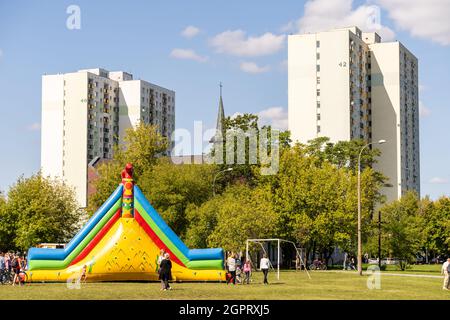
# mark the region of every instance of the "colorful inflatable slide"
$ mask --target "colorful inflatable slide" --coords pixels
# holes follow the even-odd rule
[[[31,248],[28,253],[28,281],[68,281],[79,278],[85,266],[88,281],[95,281],[158,280],[158,266],[157,261],[161,248],[169,253],[172,263],[172,275],[174,281],[225,281],[224,260],[224,254],[222,249],[189,249],[170,228],[150,204],[137,185],[133,185],[132,172],[132,167],[129,163],[122,173],[122,182],[108,199],[98,210],[72,240],[63,249]]]

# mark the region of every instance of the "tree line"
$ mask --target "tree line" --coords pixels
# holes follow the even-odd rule
[[[281,132],[279,138],[279,171],[273,175],[260,175],[260,164],[191,164],[175,165],[164,154],[168,145],[167,139],[159,134],[156,126],[140,124],[135,128],[127,131],[122,145],[115,147],[113,160],[101,163],[98,167],[99,179],[95,181],[96,192],[89,197],[88,213],[93,214],[113,192],[120,180],[120,173],[127,161],[133,163],[135,170],[135,180],[145,195],[173,230],[192,248],[219,247],[232,251],[244,250],[246,238],[282,238],[293,241],[306,250],[307,256],[317,254],[327,261],[336,247],[350,253],[356,253],[357,205],[357,155],[366,142],[357,140],[333,143],[327,138],[317,138],[305,144],[292,144],[288,132]],[[367,148],[361,158],[361,183],[363,250],[373,257],[378,257],[378,237],[381,231],[383,257],[394,257],[411,264],[420,253],[431,257],[450,254],[450,199],[446,196],[432,202],[429,198],[419,199],[412,191],[397,201],[386,203],[381,191],[387,180],[382,174],[373,170],[372,165],[380,154],[379,150]],[[20,178],[10,189],[6,198],[0,200],[0,249],[26,249],[41,242],[67,242],[77,230],[78,214],[73,191],[62,183],[37,173],[29,178]],[[259,129],[257,116],[246,114],[224,120],[225,128],[229,130],[250,128]],[[381,210],[382,224],[378,223],[378,211]],[[216,174],[229,167],[234,170]]]

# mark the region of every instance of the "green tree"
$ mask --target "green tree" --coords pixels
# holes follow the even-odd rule
[[[422,231],[425,241],[424,245],[425,251],[434,256],[443,255],[450,255],[450,231],[449,227],[450,215],[450,198],[444,196],[433,202],[428,198],[422,199],[419,209],[419,215],[422,221],[423,226]]]
[[[223,138],[223,164],[219,164],[219,170],[223,170],[232,166],[233,171],[223,176],[219,177],[217,181],[218,191],[223,190],[229,184],[238,181],[247,183],[251,185],[257,184],[262,163],[260,145],[265,143],[269,156],[271,153],[272,144],[277,143],[280,149],[289,148],[291,141],[289,131],[279,132],[279,136],[278,141],[273,141],[271,126],[266,126],[260,127],[258,123],[258,116],[253,114],[246,113],[242,115],[238,115],[234,117],[228,117],[224,119],[223,127],[225,132]],[[227,160],[227,143],[232,146],[234,159],[228,154],[229,158]],[[216,150],[212,147],[211,154],[214,160]],[[230,142],[231,137],[234,141]],[[219,144],[216,148],[221,146]]]
[[[28,178],[20,177],[16,183],[11,187],[8,193],[7,202],[3,209],[2,217],[7,219],[6,227],[10,229],[9,237],[14,234],[14,239],[11,244],[17,248],[24,250],[41,242],[65,242],[73,236],[78,216],[76,212],[77,206],[74,191],[66,186],[61,181],[43,177],[40,172]]]
[[[209,199],[212,195],[212,185],[213,179],[216,169],[216,165],[200,164],[173,165],[170,160],[166,158],[159,160],[157,164],[153,165],[150,170],[146,170],[139,180],[139,185],[143,192],[155,208],[161,215],[173,230],[181,237],[185,235],[189,222],[185,214],[187,207],[191,204],[200,205]]]
[[[134,178],[137,183],[146,170],[150,170],[156,163],[158,158],[166,152],[168,147],[168,140],[158,132],[158,127],[153,125],[146,124],[141,122],[136,127],[128,128],[125,133],[123,140],[123,144],[114,147],[113,158],[111,161],[103,161],[97,168],[99,177],[94,183],[95,192],[89,197],[88,206],[88,212],[92,215],[107,199],[121,181],[120,174],[123,169],[128,162],[133,164],[134,170]]]
[[[8,214],[6,198],[0,197],[0,251],[4,251],[12,249],[16,249],[14,242],[14,235],[15,237],[14,231],[16,219],[16,216],[13,215],[9,213]]]
[[[365,140],[357,139],[346,141],[339,141],[333,144],[328,137],[320,137],[309,141],[306,145],[302,145],[307,155],[315,156],[316,161],[320,164],[326,161],[331,163],[340,168],[345,167],[351,168],[352,170],[357,171],[358,157],[361,150],[366,144]],[[365,148],[361,155],[361,168],[371,167],[375,163],[377,162],[377,157],[381,154],[379,150],[375,148]]]
[[[270,189],[260,187],[256,188],[252,188],[245,184],[237,184],[230,187],[222,194],[211,199],[200,206],[191,206],[188,211],[188,217],[193,220],[187,234],[186,239],[188,244],[194,247],[222,247],[228,250],[237,251],[244,250],[246,238],[258,238],[271,237],[275,236],[277,216],[275,212],[272,210]]]
[[[423,221],[418,213],[420,204],[419,200],[414,192],[407,192],[400,200],[387,204],[381,208],[383,220],[382,231],[382,242],[385,246],[389,257],[400,259],[400,269],[405,270],[408,264],[414,262],[417,254],[420,250],[424,242],[422,230],[423,228]]]
[[[267,177],[262,180],[270,183],[274,201],[274,209],[279,213],[278,234],[282,237],[295,241],[306,248],[307,253],[320,253],[327,261],[337,245],[347,251],[354,251],[357,217],[357,174],[349,167],[340,167],[323,157],[322,153],[316,154],[310,150],[316,147],[298,144],[291,149],[282,152],[279,171],[277,175]],[[369,228],[373,207],[380,201],[381,197],[379,192],[381,185],[377,175],[371,168],[367,168],[362,171],[361,180],[362,219],[364,234]]]

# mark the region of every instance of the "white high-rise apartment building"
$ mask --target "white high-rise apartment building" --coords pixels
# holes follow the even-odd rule
[[[399,42],[382,42],[378,33],[363,33],[356,26],[311,34],[291,35],[288,40],[288,99],[289,129],[294,141],[306,142],[320,136],[328,137],[334,142],[355,139],[362,139],[368,143],[385,139],[388,143],[373,146],[383,152],[374,167],[388,177],[390,186],[384,187],[383,192],[389,201],[397,199],[408,190],[415,190],[420,194],[419,124],[418,83],[418,59]]]
[[[41,165],[43,175],[62,178],[68,185],[74,187],[80,207],[85,207],[87,203],[87,187],[88,183],[87,170],[88,164],[99,159],[111,159],[114,145],[120,143],[126,129],[134,126],[141,122],[158,125],[161,134],[170,138],[175,127],[175,92],[155,85],[142,80],[134,80],[132,75],[123,71],[111,72],[100,68],[82,70],[71,73],[51,75],[43,75],[42,80],[42,118],[41,141]]]

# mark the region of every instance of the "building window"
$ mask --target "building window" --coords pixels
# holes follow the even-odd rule
[[[317,120],[321,120],[321,115],[319,114],[317,114]]]
[[[320,77],[318,75],[317,80],[317,84],[320,84]]]
[[[320,108],[320,101],[317,101],[317,108]]]
[[[316,47],[319,48],[320,46],[320,41],[316,41]]]
[[[316,71],[319,72],[320,72],[320,65],[316,65]]]
[[[317,96],[320,96],[320,89],[317,89]]]
[[[319,60],[320,58],[320,53],[316,53],[316,59]]]
[[[317,133],[320,133],[321,129],[320,126],[317,126]]]

